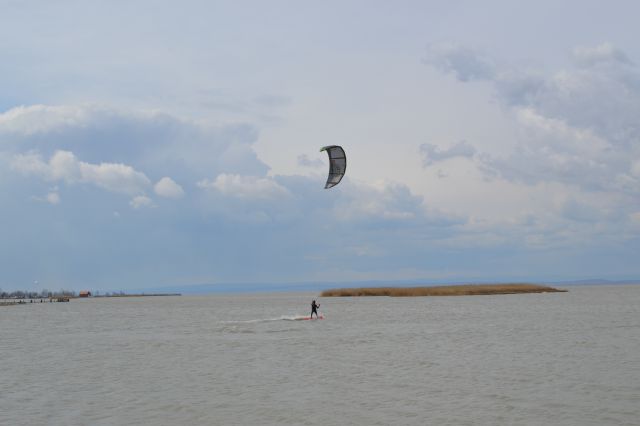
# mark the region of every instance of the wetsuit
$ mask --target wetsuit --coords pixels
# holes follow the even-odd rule
[[[311,312],[311,316],[310,316],[312,319],[314,312],[316,315],[317,318],[318,316],[317,309],[319,306],[318,304],[317,306],[314,300],[311,305],[312,310]]]

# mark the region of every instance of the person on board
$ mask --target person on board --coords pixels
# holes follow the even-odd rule
[[[311,314],[310,318],[314,318],[313,317],[314,312],[316,314],[316,318],[318,318],[318,314],[317,310],[320,306],[320,304],[316,304],[316,302],[314,299],[311,304]]]

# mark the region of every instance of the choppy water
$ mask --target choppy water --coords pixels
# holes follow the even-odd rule
[[[320,301],[325,321],[291,321],[297,315],[305,315],[313,294],[291,294],[93,299],[0,308],[0,424],[16,425],[427,425],[640,425],[640,286],[574,287],[562,294],[413,298],[327,298]]]

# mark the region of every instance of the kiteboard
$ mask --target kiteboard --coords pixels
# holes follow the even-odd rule
[[[295,319],[297,320],[309,320],[324,319],[324,317],[325,316],[321,315],[317,317],[301,317]]]

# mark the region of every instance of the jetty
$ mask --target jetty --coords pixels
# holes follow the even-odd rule
[[[508,294],[537,293],[567,292],[567,290],[558,289],[542,285],[523,283],[508,283],[504,284],[473,284],[461,285],[406,287],[373,287],[351,288],[332,289],[326,290],[321,293],[321,297],[346,297],[369,296],[408,297],[439,296],[489,295]]]

